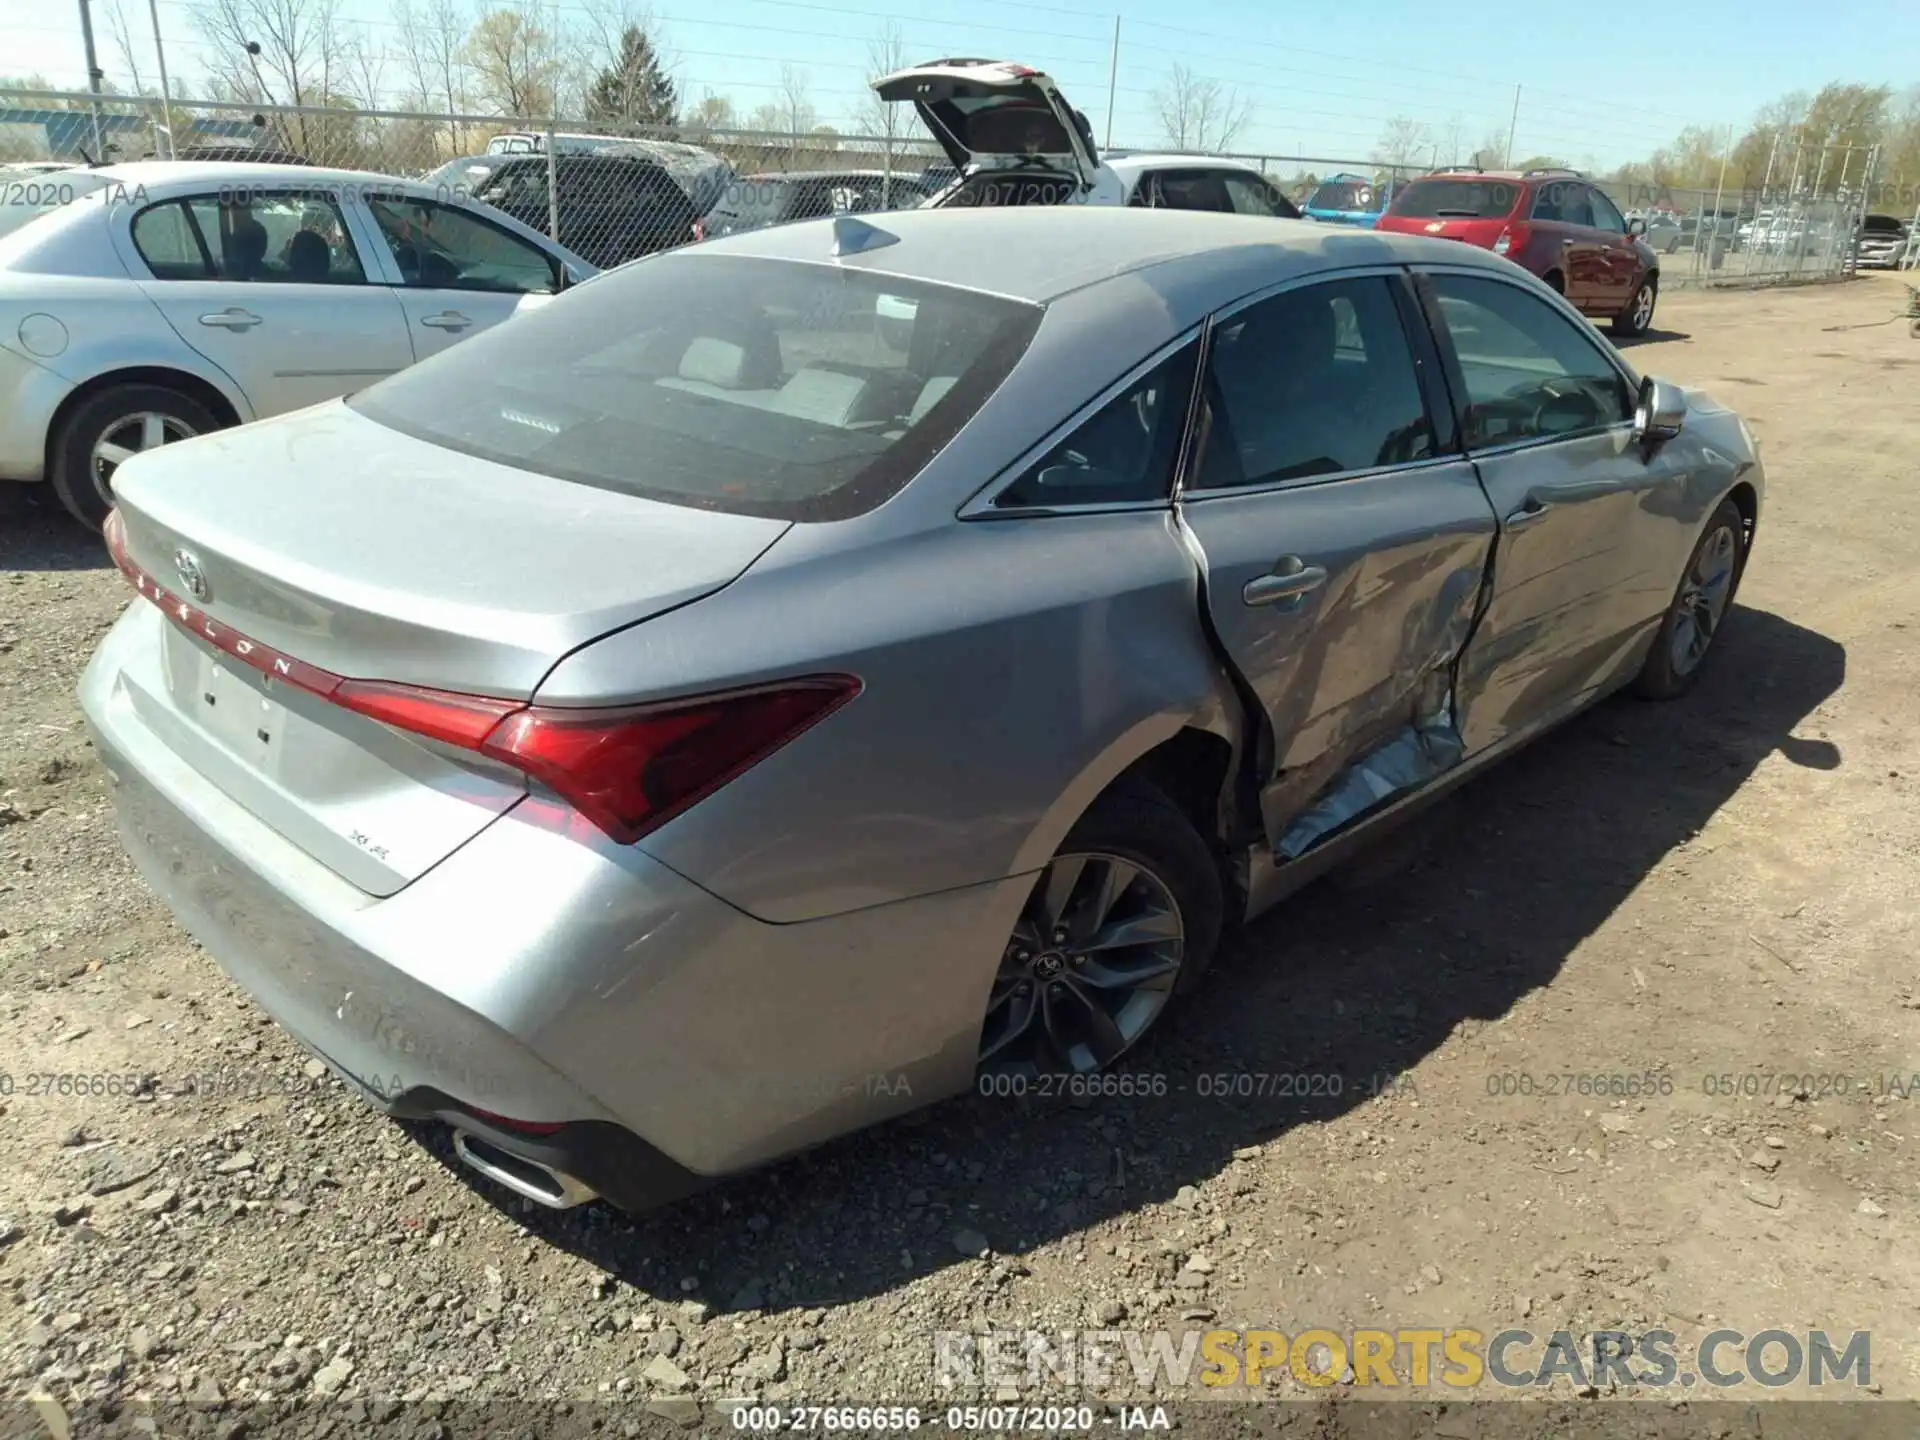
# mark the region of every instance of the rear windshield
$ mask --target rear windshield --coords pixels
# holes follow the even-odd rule
[[[447,448],[538,473],[677,504],[798,521],[840,519],[870,509],[898,490],[969,420],[1023,354],[1042,316],[1040,306],[836,266],[683,251],[624,266],[355,394],[347,403],[372,420]]]
[[[1415,180],[1396,195],[1390,207],[1390,214],[1417,218],[1503,218],[1511,213],[1519,196],[1518,186],[1506,181],[1459,178]]]
[[[1307,208],[1341,211],[1364,211],[1373,208],[1376,203],[1374,190],[1370,181],[1359,180],[1324,181],[1307,200]]]

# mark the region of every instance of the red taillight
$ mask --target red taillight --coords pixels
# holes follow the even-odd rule
[[[543,782],[615,839],[628,844],[713,792],[802,733],[858,693],[861,683],[851,676],[819,676],[731,694],[631,709],[594,711],[532,706],[506,717],[479,749]]]
[[[115,561],[138,590],[179,627],[275,679],[396,728],[503,762],[542,782],[615,840],[629,844],[764,759],[859,693],[862,682],[848,675],[809,676],[750,689],[635,707],[592,709],[530,705],[523,701],[436,690],[402,683],[341,677],[244,636],[161,587],[129,555],[118,510],[108,515],[103,534]]]
[[[706,238],[705,228],[703,219],[696,219],[693,223],[692,230],[695,242],[702,241]]]
[[[467,1110],[471,1115],[500,1129],[529,1136],[545,1136],[557,1133],[565,1128],[565,1122],[540,1122],[519,1120],[474,1107],[468,1105]]]
[[[1527,228],[1522,225],[1515,224],[1504,227],[1491,247],[1494,253],[1504,256],[1514,251],[1524,250],[1529,237]]]

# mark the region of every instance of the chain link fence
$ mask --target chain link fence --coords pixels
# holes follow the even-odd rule
[[[601,268],[699,238],[803,218],[913,206],[954,178],[945,155],[921,135],[847,136],[824,128],[793,134],[525,117],[179,102],[18,90],[0,113],[0,162],[255,157],[424,180],[453,200],[490,205],[547,234]],[[1667,187],[1594,180],[1625,216],[1646,221],[1648,243],[1661,254],[1662,285],[1754,285],[1841,277],[1863,263],[1913,267],[1920,258],[1920,207],[1893,249],[1863,242],[1867,216],[1889,217],[1896,187],[1875,184],[1873,150],[1781,142],[1769,158],[1763,183],[1751,189]],[[1435,166],[1237,152],[1221,156],[1254,165],[1316,220],[1367,226],[1397,190]]]

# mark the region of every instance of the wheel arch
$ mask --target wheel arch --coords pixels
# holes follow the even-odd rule
[[[203,375],[169,365],[135,365],[120,367],[94,376],[77,386],[63,398],[49,421],[45,441],[45,474],[53,474],[55,448],[67,420],[78,408],[105,391],[122,385],[143,384],[158,385],[178,391],[206,407],[226,426],[238,425],[250,417],[240,400]]]

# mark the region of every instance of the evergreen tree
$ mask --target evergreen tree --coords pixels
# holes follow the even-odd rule
[[[601,121],[614,120],[669,129],[677,124],[677,98],[674,82],[664,69],[650,39],[639,26],[628,26],[623,32],[619,54],[612,65],[601,70],[587,94],[588,118]]]

